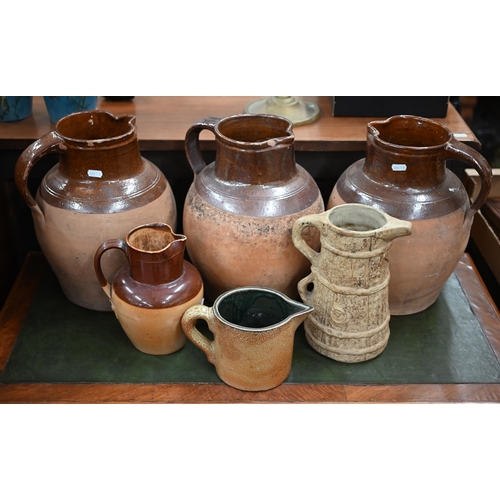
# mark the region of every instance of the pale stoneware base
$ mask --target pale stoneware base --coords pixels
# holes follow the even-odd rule
[[[390,334],[389,327],[387,323],[376,333],[371,335],[366,332],[348,334],[348,333],[337,334],[331,329],[316,322],[314,318],[311,316],[305,320],[304,327],[306,334],[306,339],[313,349],[325,356],[340,362],[349,363],[358,363],[372,359],[380,355],[387,346]]]
[[[461,208],[449,214],[438,218],[411,221],[412,225],[412,235],[396,239],[388,253],[390,274],[389,291],[389,307],[391,315],[404,315],[413,314],[424,310],[431,306],[437,299],[443,286],[453,272],[465,250],[469,237],[472,218],[465,220],[464,213]],[[327,205],[330,208],[344,203],[335,187]],[[399,214],[388,214],[397,217]]]
[[[192,186],[186,200],[184,211],[183,230],[187,238],[187,249],[190,259],[203,277],[207,298],[212,302],[223,292],[243,286],[261,286],[276,289],[291,298],[298,298],[297,282],[309,273],[310,263],[295,247],[292,240],[291,232],[294,221],[302,215],[318,213],[325,209],[320,195],[312,206],[300,213],[275,217],[253,217],[234,214],[223,211],[203,201]],[[314,239],[309,241],[311,246],[319,248],[319,235],[315,234]]]
[[[110,239],[124,239],[130,230],[137,226],[151,222],[165,222],[175,229],[177,215],[174,197],[169,185],[163,194],[151,203],[136,209],[112,214],[82,214],[48,205],[37,195],[37,205],[32,211],[37,238],[42,250],[58,279],[64,293],[69,300],[80,306],[93,310],[110,311],[111,307],[109,300],[98,282],[94,267],[94,256],[100,244]],[[126,264],[125,255],[119,250],[109,250],[102,258],[102,269],[110,283],[118,269]]]
[[[200,304],[203,298],[203,288],[193,299],[183,304],[163,309],[150,309],[133,306],[120,299],[117,295],[113,294],[111,299],[114,311],[124,331],[134,346],[141,352],[152,355],[165,355],[178,351],[186,344],[187,338],[182,330],[181,321],[184,312],[193,305]]]

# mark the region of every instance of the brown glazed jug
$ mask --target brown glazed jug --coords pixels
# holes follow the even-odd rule
[[[203,298],[203,283],[200,275],[194,267],[184,259],[186,236],[175,234],[167,224],[151,223],[132,229],[125,240],[115,239],[104,242],[96,251],[94,260],[95,272],[100,284],[111,303],[114,311],[125,333],[136,348],[145,354],[160,355],[169,354],[183,348],[187,339],[182,330],[181,319],[185,311],[190,307],[201,303]],[[110,285],[105,277],[101,267],[101,257],[112,248],[121,250],[129,262],[119,270]]]
[[[412,223],[412,236],[394,241],[389,253],[391,281],[389,287],[389,302],[391,314],[396,315],[412,314],[426,309],[435,302],[444,284],[453,272],[468,243],[473,216],[485,201],[490,190],[492,173],[490,165],[477,151],[458,141],[447,128],[433,120],[414,116],[398,115],[383,121],[374,121],[368,124],[366,157],[354,163],[340,177],[334,188],[327,204],[327,209],[345,203],[359,203],[375,207],[392,216]],[[458,177],[446,167],[445,160],[457,160],[466,163],[478,172],[482,183],[480,193],[470,206],[466,190]]]
[[[93,260],[96,250],[103,241],[114,238],[125,238],[130,228],[152,221],[165,222],[175,228],[177,215],[174,196],[168,181],[159,169],[140,155],[134,116],[126,115],[116,117],[108,112],[95,110],[68,115],[57,122],[55,129],[35,142],[22,153],[15,166],[15,182],[21,195],[31,210],[37,239],[44,254],[55,273],[67,298],[76,304],[94,310],[110,311],[110,303],[98,282],[94,271]],[[27,183],[29,173],[39,159],[50,153],[59,154],[59,161],[43,178],[35,198],[30,193]],[[121,252],[109,252],[103,260],[103,269],[107,275],[113,275],[125,262]]]
[[[228,290],[244,286],[260,286],[275,289],[293,298],[298,296],[296,283],[308,273],[309,261],[294,247],[291,235],[293,223],[300,216],[324,211],[324,203],[317,184],[309,173],[295,162],[294,139],[291,121],[273,115],[243,114],[222,118],[209,117],[193,125],[186,134],[185,143],[186,154],[195,176],[186,198],[183,217],[183,230],[188,238],[187,249],[191,260],[203,277],[207,298],[213,302],[216,297]],[[216,141],[216,160],[207,166],[200,152],[199,135],[204,128],[214,133]],[[312,231],[305,236],[313,247],[319,246],[319,235]]]

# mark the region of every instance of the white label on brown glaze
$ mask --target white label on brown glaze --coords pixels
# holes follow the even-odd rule
[[[392,170],[395,171],[406,171],[407,169],[407,165],[405,164],[392,164]]]
[[[102,171],[96,170],[88,170],[87,174],[88,174],[89,177],[92,177],[101,178],[103,175]]]

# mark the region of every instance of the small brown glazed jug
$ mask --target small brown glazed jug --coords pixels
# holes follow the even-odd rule
[[[291,234],[292,224],[299,216],[324,211],[324,204],[319,188],[310,174],[295,162],[294,139],[291,122],[284,118],[270,115],[245,114],[219,118],[209,117],[193,125],[186,134],[185,143],[186,154],[195,175],[184,204],[183,229],[188,238],[187,249],[192,262],[199,270],[204,280],[207,298],[212,302],[220,293],[242,286],[262,286],[278,290],[293,298],[297,296],[296,283],[307,274],[309,263],[293,245]],[[207,166],[200,152],[199,133],[206,128],[216,135],[216,160]],[[318,235],[313,233],[309,236],[311,245],[319,244]]]
[[[94,264],[97,277],[123,329],[135,347],[142,352],[155,355],[163,355],[177,351],[185,345],[187,339],[182,330],[181,323],[182,314],[190,307],[203,301],[203,283],[199,273],[184,257],[186,237],[173,232],[170,226],[160,223],[152,223],[132,229],[124,241],[117,239],[106,241],[99,247],[95,254]],[[120,249],[125,255],[129,264],[119,269],[110,286],[101,268],[101,259],[104,253],[112,249]]]
[[[317,351],[325,356],[341,362],[354,363],[370,360],[381,354],[386,347],[390,336],[389,324],[390,316],[388,295],[389,277],[389,262],[387,256],[393,240],[411,234],[411,223],[394,218],[375,208],[359,204],[343,204],[335,207],[321,214],[305,216],[296,221],[293,228],[293,239],[296,246],[311,262],[311,274],[299,282],[298,289],[303,302],[314,307],[314,312],[306,318],[304,326],[308,343]],[[317,252],[310,248],[302,238],[303,229],[315,226],[321,233],[321,251]]]
[[[333,190],[327,205],[328,209],[343,203],[359,203],[375,207],[394,217],[412,222],[412,236],[395,240],[389,253],[391,280],[389,287],[389,302],[392,315],[405,315],[423,311],[435,302],[444,284],[453,272],[468,243],[473,216],[485,201],[490,190],[492,173],[489,164],[477,151],[458,141],[447,128],[433,120],[412,116],[401,115],[392,117],[384,121],[374,121],[368,124],[366,157],[350,166],[340,177]],[[465,189],[459,178],[446,167],[445,160],[458,160],[472,166],[479,174],[482,184],[480,193],[471,206]]]
[[[197,305],[190,307],[185,313],[182,319],[182,328],[191,341],[206,353],[209,362],[213,364],[219,377],[227,384],[238,389],[249,391],[268,390],[281,384],[289,375],[291,368],[295,331],[314,308],[292,300],[278,291],[261,287],[242,287],[226,292],[217,298],[212,307]],[[209,340],[196,327],[196,321],[205,320],[215,339]]]
[[[140,155],[134,116],[126,115],[116,117],[108,112],[95,110],[68,115],[57,122],[55,129],[35,142],[22,153],[15,166],[15,182],[21,195],[31,210],[37,238],[43,252],[56,275],[67,298],[76,304],[94,310],[110,310],[109,301],[97,281],[93,266],[93,258],[98,245],[111,238],[124,238],[130,228],[153,220],[167,223],[175,228],[177,218],[175,199],[168,181],[158,168]],[[50,153],[59,154],[59,162],[44,176],[34,200],[28,188],[27,179],[37,160]],[[108,275],[113,275],[125,262],[120,252],[110,252],[103,261],[103,268]]]

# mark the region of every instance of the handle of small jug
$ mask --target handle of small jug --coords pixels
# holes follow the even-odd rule
[[[65,149],[62,138],[52,131],[39,139],[25,149],[17,161],[15,168],[15,183],[20,194],[29,207],[35,207],[37,204],[30,192],[27,183],[29,174],[35,163],[39,161],[44,156],[50,153],[64,153]]]
[[[292,230],[292,237],[295,247],[304,255],[308,258],[313,265],[317,265],[317,261],[319,257],[320,253],[311,248],[303,238],[303,231],[308,227],[314,227],[321,231],[323,225],[317,214],[302,216],[294,222]]]
[[[122,250],[125,254],[128,261],[128,248],[126,244],[123,240],[113,239],[114,240],[109,240],[101,244],[97,250],[94,257],[94,267],[97,278],[101,286],[108,297],[111,298],[111,285],[107,281],[102,270],[101,263],[101,258],[103,254],[107,251],[111,249],[117,249]]]
[[[479,210],[486,200],[491,189],[492,179],[492,170],[487,160],[477,151],[467,145],[460,142],[453,137],[446,147],[446,159],[456,159],[465,162],[477,171],[481,180],[481,188],[478,195],[466,213],[466,218],[471,217]]]
[[[201,319],[206,321],[210,330],[213,331],[214,325],[214,316],[212,308],[202,305],[193,305],[185,311],[181,320],[181,324],[184,332],[189,339],[198,347],[205,352],[206,355],[209,362],[215,365],[214,342],[205,337],[195,326],[197,320]]]
[[[199,135],[202,130],[206,129],[214,132],[216,125],[220,122],[221,118],[217,117],[207,117],[191,126],[188,130],[185,137],[185,147],[186,155],[191,167],[196,175],[200,173],[206,166],[206,163],[202,155],[199,142]]]

